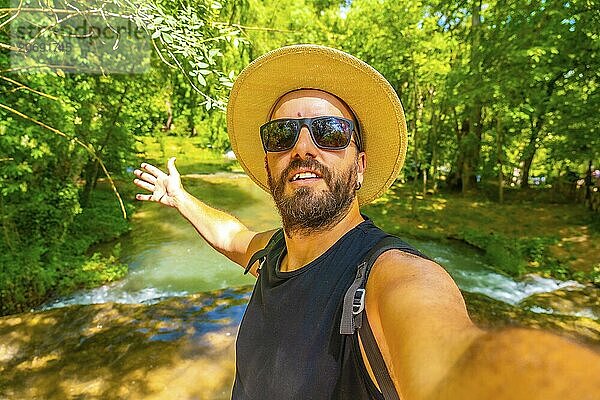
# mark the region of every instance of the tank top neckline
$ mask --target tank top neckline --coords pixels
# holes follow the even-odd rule
[[[274,271],[277,278],[280,279],[285,280],[301,274],[312,269],[319,264],[331,254],[337,248],[343,244],[346,239],[350,237],[353,233],[359,230],[366,232],[366,227],[373,224],[369,217],[361,213],[364,220],[347,232],[341,237],[328,249],[322,254],[314,260],[307,264],[293,271],[281,271],[280,268],[283,258],[287,253],[287,247],[285,241],[285,237],[282,237],[283,244],[282,249],[276,259]]]

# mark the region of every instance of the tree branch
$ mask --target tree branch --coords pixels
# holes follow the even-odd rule
[[[231,24],[223,22],[214,22],[212,25],[215,27],[229,26],[243,30],[254,30],[271,32],[288,33],[294,33],[298,31],[280,29],[272,28],[260,27],[246,26],[238,24]]]
[[[80,15],[88,14],[91,15],[96,15],[101,14],[100,9],[94,9],[85,11],[75,10],[60,9],[46,8],[0,8],[0,12],[5,12],[10,13],[14,12],[21,13],[47,13],[51,14]],[[104,12],[104,14],[109,16],[129,19],[133,16],[124,14],[109,12]]]
[[[66,139],[73,141],[82,147],[97,160],[110,183],[111,186],[119,202],[123,217],[125,220],[127,216],[126,210],[122,199],[110,174],[106,168],[102,160],[97,155],[94,149],[91,145],[87,144],[75,137],[71,137],[63,132],[44,123],[28,116],[10,107],[0,103],[0,107],[27,120],[32,122]]]
[[[14,15],[13,15],[1,24],[0,25],[0,29],[1,29],[8,24],[13,20],[18,17],[22,9],[23,0],[20,0],[17,10]]]
[[[0,43],[0,48],[4,48],[11,51],[18,52],[25,52],[25,50],[19,48],[14,46],[9,45],[4,43]]]
[[[18,87],[13,90],[17,90],[24,89],[30,91],[43,97],[49,98],[49,99],[53,100],[58,101],[59,99],[51,95],[38,91],[10,78],[3,76],[0,75],[0,78],[17,86]]]

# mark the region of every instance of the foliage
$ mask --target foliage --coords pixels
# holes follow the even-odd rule
[[[106,257],[97,254],[87,255],[87,251],[90,246],[113,238],[129,230],[128,222],[122,218],[111,191],[106,189],[97,192],[94,204],[73,217],[70,225],[60,218],[65,216],[59,213],[61,208],[42,203],[49,211],[41,211],[39,216],[28,221],[30,229],[38,229],[48,223],[57,223],[68,226],[62,232],[62,238],[52,238],[59,243],[52,243],[38,234],[20,241],[17,247],[14,236],[12,241],[0,241],[0,311],[0,315],[4,315],[27,310],[53,297],[67,294],[77,289],[95,286],[122,278],[127,271],[127,266],[118,261],[118,249]],[[53,210],[56,215],[54,221],[48,220]],[[77,190],[73,194],[77,199]],[[42,223],[38,218],[45,218]]]
[[[0,18],[0,133],[0,190],[2,267],[0,281],[2,313],[18,311],[38,304],[48,298],[77,288],[113,280],[125,273],[125,268],[114,257],[86,256],[87,249],[97,241],[109,240],[127,230],[127,221],[118,215],[119,205],[96,189],[104,175],[118,195],[113,177],[127,173],[137,161],[136,137],[161,134],[168,110],[164,100],[170,96],[181,98],[190,97],[193,101],[177,100],[170,103],[187,104],[185,109],[195,109],[202,104],[203,115],[194,122],[203,124],[213,107],[223,109],[225,96],[233,76],[221,63],[224,48],[239,45],[238,29],[217,21],[221,7],[218,2],[198,0],[190,3],[110,1],[61,1],[48,5],[13,2],[11,9],[6,3]],[[132,22],[148,33],[146,37],[131,38],[121,32],[122,20]],[[144,59],[143,54],[118,52],[119,47],[133,50],[147,42],[156,50]],[[193,89],[183,94],[165,88],[165,76]],[[92,43],[84,41],[89,38],[109,42],[113,51],[94,53]],[[222,135],[213,137],[221,149],[227,146]],[[44,52],[48,44],[62,40],[53,52]],[[148,69],[139,71],[137,64],[148,61]],[[79,31],[83,27],[90,27],[90,33]],[[127,206],[119,199],[124,214]]]
[[[518,244],[514,239],[510,239],[494,233],[485,233],[478,231],[468,229],[463,232],[463,237],[466,242],[484,250],[489,261],[490,265],[496,266],[502,271],[514,276],[519,277],[523,275],[526,271],[525,264],[525,260]]]
[[[132,18],[150,34],[156,49],[163,62],[173,68],[180,70],[186,77],[186,83],[196,90],[205,100],[200,104],[205,106],[205,110],[210,110],[214,107],[224,109],[225,99],[221,96],[211,97],[210,89],[217,90],[222,94],[222,89],[232,87],[233,70],[227,73],[223,72],[217,61],[224,56],[218,45],[219,41],[231,42],[235,49],[244,41],[239,36],[239,30],[232,26],[218,21],[219,11],[223,6],[220,2],[212,0],[196,0],[192,2],[181,2],[161,1],[156,3],[148,2],[141,5],[125,0],[115,0],[121,8],[135,10]]]
[[[389,80],[404,104],[410,133],[409,154],[400,181],[413,181],[411,215],[418,212],[418,198],[444,185],[464,191],[481,189],[487,200],[503,201],[505,187],[527,187],[535,182],[552,188],[552,201],[575,202],[577,181],[588,174],[587,186],[592,187],[591,171],[599,168],[600,46],[598,0],[574,0],[567,2],[508,1],[372,0],[177,0],[131,0],[57,1],[52,4],[3,0],[0,21],[0,214],[2,265],[0,284],[3,303],[29,306],[65,289],[116,277],[122,269],[106,266],[104,276],[99,257],[85,266],[85,252],[91,244],[122,233],[127,225],[94,212],[111,203],[97,187],[129,172],[139,160],[139,142],[155,142],[160,151],[149,156],[162,163],[173,152],[169,145],[171,138],[219,157],[229,149],[224,111],[228,92],[239,71],[253,59],[281,45],[308,42],[339,47],[370,63]],[[552,274],[574,274],[545,251],[556,238],[540,234],[516,244],[512,237],[477,229],[463,231],[465,239],[486,249],[489,257],[516,275],[536,270],[535,264],[551,266]],[[141,30],[143,36],[107,35],[108,51],[95,55],[83,36],[95,38],[93,32],[78,36],[77,27],[92,22],[110,33],[127,22]],[[66,54],[67,43],[45,58],[36,58],[33,50],[52,40],[64,40],[71,37],[72,54]],[[22,49],[13,38],[17,27],[34,27]],[[598,272],[586,272],[584,279],[596,279]],[[523,195],[535,198],[535,190]],[[191,164],[190,173],[200,168]]]

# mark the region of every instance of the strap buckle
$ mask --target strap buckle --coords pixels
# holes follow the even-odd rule
[[[360,288],[355,291],[352,307],[352,312],[355,316],[356,315],[360,314],[364,309],[365,303],[365,290],[364,288]]]
[[[258,272],[260,272],[260,271],[264,265],[267,259],[266,254],[265,256],[259,259],[259,265],[257,269]]]

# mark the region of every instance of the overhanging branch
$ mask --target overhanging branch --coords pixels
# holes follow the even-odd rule
[[[76,137],[72,137],[59,130],[26,115],[10,107],[0,103],[0,107],[27,120],[32,122],[66,139],[73,141],[82,147],[98,162],[107,178],[119,202],[123,217],[125,220],[127,216],[126,210],[122,199],[110,174],[106,168],[102,160],[97,155],[94,149],[91,145],[85,143]]]

